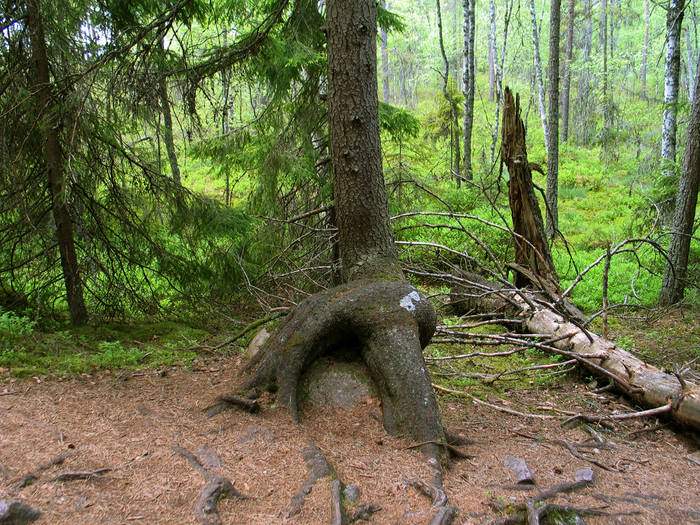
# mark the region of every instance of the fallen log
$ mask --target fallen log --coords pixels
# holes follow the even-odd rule
[[[580,363],[596,376],[605,375],[614,383],[615,387],[639,405],[649,408],[663,408],[670,403],[669,409],[663,411],[676,421],[700,431],[700,386],[689,381],[663,371],[647,363],[610,341],[584,328],[577,322],[554,310],[534,292],[504,287],[486,280],[480,276],[466,273],[459,278],[459,284],[453,288],[457,306],[461,309],[475,310],[523,320],[522,325],[529,333],[550,335],[553,342],[548,345],[537,345],[540,349],[570,356],[576,356]],[[562,303],[569,302],[563,298]]]

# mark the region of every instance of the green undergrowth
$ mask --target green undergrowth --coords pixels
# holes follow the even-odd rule
[[[503,395],[510,391],[528,388],[549,388],[562,378],[561,368],[520,371],[512,374],[508,372],[539,365],[545,365],[562,362],[561,356],[551,354],[532,348],[504,356],[493,357],[481,356],[428,362],[433,381],[440,386],[459,391],[465,391],[479,398],[487,398],[492,395]],[[426,358],[435,358],[464,355],[476,352],[491,354],[512,351],[517,346],[512,344],[492,345],[480,345],[461,343],[433,343],[426,348],[425,353]],[[504,334],[507,330],[499,325],[486,325],[470,329],[469,332],[483,334]],[[443,319],[444,325],[458,324],[458,318],[451,317]],[[495,379],[500,374],[504,374]]]
[[[17,377],[69,375],[93,372],[97,370],[112,369],[156,368],[161,366],[186,365],[196,358],[199,344],[210,337],[209,331],[174,321],[167,321],[133,324],[123,324],[109,323],[66,330],[50,331],[37,330],[35,323],[28,318],[5,312],[0,317],[0,378],[6,374]]]

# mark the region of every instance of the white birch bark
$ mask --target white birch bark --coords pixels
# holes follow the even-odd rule
[[[676,158],[677,106],[679,89],[681,28],[683,16],[684,0],[670,0],[667,9],[667,27],[664,80],[664,106],[662,126],[661,154],[662,162],[662,171],[665,176],[673,176]]]
[[[541,119],[544,139],[547,148],[549,144],[547,120],[545,100],[545,93],[543,81],[543,76],[539,45],[539,36],[537,28],[536,10],[535,9],[534,0],[530,0],[529,4],[532,21],[533,45],[534,52],[533,52],[535,68],[535,73],[538,91],[538,107]]]

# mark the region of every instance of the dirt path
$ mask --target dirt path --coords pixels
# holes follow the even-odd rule
[[[93,377],[38,382],[0,380],[0,390],[17,393],[0,396],[0,498],[18,498],[42,510],[41,524],[196,523],[192,508],[204,483],[203,477],[170,448],[177,445],[204,456],[208,446],[222,461],[218,471],[214,462],[211,469],[229,478],[249,500],[225,499],[218,505],[223,524],[330,523],[328,480],[321,482],[308,494],[300,515],[284,518],[291,498],[308,476],[301,450],[311,442],[321,448],[343,482],[360,486],[360,503],[377,503],[384,509],[372,517],[375,524],[428,523],[433,513],[428,499],[407,482],[429,474],[423,458],[406,440],[387,436],[379,421],[379,408],[372,398],[353,409],[305,409],[302,426],[294,424],[270,397],[263,397],[261,413],[254,415],[230,409],[208,420],[201,411],[218,394],[228,392],[233,384],[235,365],[230,361],[208,361],[195,370],[173,369],[162,375],[153,371],[108,373]],[[514,481],[503,461],[508,454],[526,459],[540,490],[572,479],[578,469],[591,465],[596,475],[592,486],[558,498],[560,503],[626,514],[585,519],[587,523],[700,523],[700,465],[688,457],[695,449],[684,437],[667,429],[628,434],[658,424],[648,420],[618,424],[604,436],[614,443],[613,448],[579,449],[612,470],[608,471],[575,457],[554,439],[580,443],[592,437],[580,428],[562,430],[557,420],[536,420],[506,414],[462,400],[441,396],[442,413],[447,426],[475,440],[466,450],[475,458],[453,462],[444,479],[449,498],[462,511],[455,523],[482,523],[499,515],[489,506],[490,496],[506,503],[535,492],[502,488]],[[554,389],[521,391],[506,400],[508,408],[526,411],[549,403],[550,415],[559,410],[592,412],[598,409],[629,411],[615,396],[589,394],[582,385],[571,382]],[[61,473],[103,469],[112,470],[88,480],[52,481]],[[33,472],[40,480],[24,488],[13,488],[26,472]],[[53,459],[65,456],[63,463],[51,465]],[[505,407],[503,400],[491,400]]]

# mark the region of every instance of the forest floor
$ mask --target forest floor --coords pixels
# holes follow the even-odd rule
[[[233,390],[241,357],[198,359],[186,367],[106,371],[72,377],[20,379],[0,376],[0,499],[17,498],[41,510],[40,524],[198,523],[192,509],[206,480],[173,447],[182,447],[199,456],[209,469],[231,480],[238,491],[250,499],[227,498],[218,504],[222,522],[229,524],[330,524],[329,479],[321,479],[306,497],[300,514],[286,518],[287,507],[309,475],[301,452],[308,444],[319,446],[343,483],[359,486],[361,503],[377,503],[383,508],[371,518],[377,524],[428,523],[434,513],[429,499],[412,485],[411,480],[431,478],[425,459],[409,439],[387,435],[380,422],[378,401],[368,397],[352,408],[304,407],[301,424],[295,424],[269,393],[261,396],[261,411],[254,415],[233,408],[208,419],[202,411],[218,396]],[[553,502],[603,511],[609,515],[585,518],[587,524],[700,523],[700,458],[697,437],[658,420],[639,418],[594,427],[606,443],[576,450],[590,460],[575,458],[565,444],[591,443],[593,435],[582,426],[564,428],[556,417],[574,413],[630,412],[636,409],[614,393],[593,393],[583,380],[568,376],[550,385],[513,390],[485,400],[493,406],[476,405],[470,399],[438,394],[445,426],[473,440],[464,449],[472,458],[450,461],[443,481],[451,503],[461,510],[455,523],[484,523],[502,515],[491,504],[520,502],[547,488],[572,480],[579,469],[591,466],[596,477],[590,486],[556,497]],[[526,460],[537,486],[514,489],[514,475],[503,463],[508,455]],[[493,407],[543,414],[547,419],[510,415]],[[18,481],[29,472],[39,478],[29,486],[17,488]],[[60,479],[65,473],[96,473],[86,479]]]

